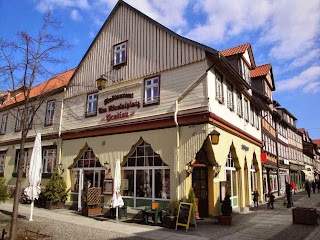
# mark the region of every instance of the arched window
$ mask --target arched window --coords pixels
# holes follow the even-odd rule
[[[251,186],[251,191],[254,191],[257,187],[257,183],[256,172],[255,165],[252,163],[254,162],[252,162],[250,170],[250,174]]]
[[[225,169],[226,173],[226,192],[230,194],[231,196],[232,207],[237,207],[238,205],[238,187],[237,189],[238,183],[236,168],[234,166],[234,160],[233,160],[231,152],[230,151],[227,157],[226,165]]]
[[[163,162],[159,154],[155,153],[148,142],[142,141],[140,145],[138,145],[132,154],[128,158],[126,162],[123,167],[123,197],[128,200],[129,205],[136,206],[142,206],[146,204],[146,200],[170,200],[170,169],[168,165]]]

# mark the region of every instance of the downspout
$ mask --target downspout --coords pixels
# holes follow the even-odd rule
[[[62,127],[62,123],[64,108],[64,97],[61,102],[60,121],[59,119],[59,129],[58,133],[59,139],[60,144],[58,145],[59,149],[58,155],[59,163],[62,163],[61,159],[62,151],[62,141],[61,137]],[[64,93],[62,94],[65,94],[66,90],[66,88],[64,88]]]
[[[175,104],[176,105],[174,115],[174,120],[176,127],[176,152],[177,172],[177,184],[178,188],[177,197],[178,199],[181,198],[180,174],[179,175],[180,165],[180,127],[178,122],[179,102],[196,86],[203,78],[207,76],[208,71],[210,71],[212,67],[217,63],[215,61],[196,81],[192,84],[176,99]],[[220,60],[220,52],[218,56]]]

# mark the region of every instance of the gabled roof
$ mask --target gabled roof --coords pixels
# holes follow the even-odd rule
[[[248,43],[238,46],[223,50],[220,52],[224,55],[223,56],[227,57],[229,56],[241,54],[245,53],[245,51],[249,49],[250,45],[250,43]]]
[[[69,70],[57,75],[50,79],[32,88],[30,92],[30,98],[34,98],[41,95],[41,94],[48,93],[66,86],[71,78],[75,70],[75,68],[70,70]],[[7,101],[2,105],[0,105],[0,109],[18,102],[22,102],[24,99],[24,94],[22,93],[18,95],[17,94],[16,98],[12,98]]]
[[[251,64],[251,68],[255,68],[256,66],[253,54],[252,48],[250,43],[247,43],[234,47],[220,51],[223,56],[227,58],[233,56],[241,55],[241,56],[247,51],[248,51],[249,57],[251,62],[248,64]]]
[[[320,148],[320,139],[315,139],[317,140],[312,140],[313,143],[317,145],[318,148]]]
[[[271,68],[271,64],[263,64],[265,65],[257,66],[255,69],[251,70],[250,69],[250,74],[251,78],[259,77],[262,76],[266,76],[269,72]]]

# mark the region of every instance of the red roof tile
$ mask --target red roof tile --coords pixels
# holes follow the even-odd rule
[[[317,145],[319,149],[320,147],[320,139],[315,139],[317,140],[313,140],[313,143]]]
[[[250,70],[250,74],[251,78],[263,76],[267,75],[271,67],[271,64],[264,64],[266,65],[258,66],[254,69],[252,70]]]
[[[231,48],[225,50],[219,51],[221,52],[224,57],[225,55],[225,57],[234,55],[246,53],[244,52],[251,46],[249,45],[251,44],[247,43],[245,44]]]
[[[67,84],[71,78],[76,68],[75,68],[73,69],[72,69],[57,75],[54,77],[38,85],[31,89],[30,94],[30,98],[33,98],[38,96],[44,93],[47,93],[60,88],[67,85]],[[25,99],[23,93],[17,95],[16,99],[12,98],[4,103],[2,106],[0,104],[0,108],[3,108],[4,106],[8,106],[17,102],[21,102]]]

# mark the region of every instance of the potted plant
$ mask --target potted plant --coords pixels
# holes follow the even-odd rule
[[[187,202],[192,203],[193,205],[193,213],[194,219],[199,219],[199,216],[197,207],[198,207],[196,202],[197,198],[196,200],[195,194],[193,188],[191,188],[189,192]]]
[[[55,169],[49,180],[46,185],[43,194],[46,200],[45,203],[45,208],[49,209],[64,208],[65,202],[67,200],[68,194],[66,184],[64,180],[59,173],[59,172],[58,168],[55,168]]]
[[[167,213],[163,216],[162,217],[163,226],[169,228],[175,228],[176,221],[178,213],[179,203],[179,201],[177,200],[171,200],[167,205],[165,209],[165,213]]]
[[[223,215],[220,215],[220,223],[223,225],[231,225],[232,217],[232,207],[231,203],[230,194],[226,194],[226,195],[223,201],[222,200],[221,209],[221,214]]]

